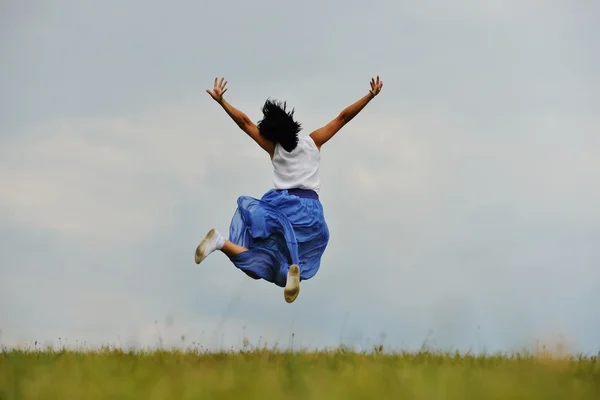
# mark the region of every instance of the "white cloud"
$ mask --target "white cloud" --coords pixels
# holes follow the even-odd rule
[[[505,312],[516,305],[504,304],[504,291],[527,292],[526,284],[512,281],[511,275],[530,279],[553,257],[564,257],[570,250],[552,249],[545,255],[539,253],[549,241],[563,241],[580,228],[600,221],[595,201],[599,192],[587,183],[599,173],[597,161],[581,140],[596,140],[588,134],[593,125],[583,127],[556,163],[556,149],[562,133],[562,125],[539,119],[515,121],[523,135],[518,140],[472,132],[469,127],[437,115],[386,117],[375,113],[375,119],[366,113],[347,127],[323,149],[323,201],[333,237],[320,273],[304,288],[301,309],[326,302],[332,313],[352,312],[354,318],[371,319],[388,308],[414,327],[420,341],[428,329],[435,329],[442,345],[457,345],[471,338],[484,310],[493,310],[499,321],[488,321],[488,325],[527,319],[528,310]],[[270,168],[266,155],[219,110],[208,113],[211,103],[199,101],[172,105],[136,116],[52,121],[24,133],[2,150],[1,184],[8,189],[0,202],[5,217],[24,230],[53,232],[61,238],[57,245],[68,255],[68,247],[78,245],[80,255],[69,264],[55,267],[54,273],[71,278],[64,283],[77,288],[63,291],[63,297],[52,301],[61,314],[47,331],[56,336],[61,329],[87,335],[89,341],[122,335],[147,346],[155,342],[153,321],[177,310],[180,334],[200,335],[188,302],[195,291],[207,291],[198,306],[220,293],[234,299],[237,283],[246,280],[223,256],[196,270],[191,264],[191,251],[200,235],[213,224],[226,231],[237,194],[259,194],[268,189]],[[245,318],[240,308],[227,318],[227,326],[246,324],[273,342],[283,327],[263,314],[287,315],[276,288],[249,281],[242,307],[255,307]],[[322,332],[314,315],[296,317],[305,323],[302,330],[305,343],[322,334],[328,344],[336,334]],[[4,296],[20,303],[31,313],[43,312],[38,303],[25,301],[27,292],[7,291]],[[92,272],[86,260],[96,260],[106,277],[87,284],[84,277]],[[529,238],[525,248],[522,239],[545,231],[549,225],[564,228],[551,237]],[[5,268],[2,273],[20,288],[29,279]],[[215,330],[219,319],[206,309],[196,311]],[[323,119],[323,112],[307,108],[308,126]],[[522,332],[503,332],[504,338],[526,338],[527,325],[522,325]],[[559,211],[568,204],[579,204],[576,210],[562,216]],[[577,273],[589,279],[591,273],[584,263]],[[488,299],[484,293],[495,287],[504,288]],[[112,259],[97,251],[118,251]],[[147,293],[165,290],[155,301]],[[376,324],[362,333],[376,336]],[[134,289],[136,281],[141,279],[147,289]],[[192,215],[181,208],[198,204]],[[182,286],[182,274],[194,277]],[[540,146],[540,131],[549,142]],[[177,255],[170,262],[168,254],[177,248]],[[591,196],[579,201],[578,194],[586,192]],[[350,299],[344,289],[357,292]],[[239,108],[252,109],[242,100]],[[568,126],[569,115],[559,119]],[[149,250],[158,241],[163,246]],[[553,291],[553,283],[543,290]]]
[[[18,135],[20,138],[3,147],[0,178],[5,193],[0,200],[0,206],[11,219],[30,228],[42,228],[73,237],[84,237],[103,245],[125,245],[142,241],[173,224],[173,207],[182,196],[198,195],[204,181],[208,161],[214,159],[218,164],[227,162],[228,154],[235,153],[238,160],[256,157],[250,146],[243,146],[245,138],[230,140],[229,132],[221,134],[223,120],[210,120],[206,111],[200,112],[203,102],[192,104],[179,104],[177,108],[165,107],[140,117],[104,118],[80,118],[46,122]]]

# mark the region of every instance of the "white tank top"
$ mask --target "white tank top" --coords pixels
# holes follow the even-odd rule
[[[278,143],[276,144],[272,161],[274,169],[274,186],[275,190],[292,189],[296,188],[300,189],[313,190],[318,193],[320,189],[319,164],[320,164],[320,152],[311,136],[300,137],[297,146],[289,153]]]

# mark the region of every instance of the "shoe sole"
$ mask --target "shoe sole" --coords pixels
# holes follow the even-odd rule
[[[288,273],[288,277],[284,291],[284,297],[286,302],[290,303],[294,302],[298,295],[300,290],[300,270],[298,265],[295,264],[291,265]]]
[[[206,248],[214,236],[216,232],[215,233],[215,229],[211,229],[207,234],[200,244],[198,246],[195,253],[195,262],[196,264],[200,264],[206,257]]]

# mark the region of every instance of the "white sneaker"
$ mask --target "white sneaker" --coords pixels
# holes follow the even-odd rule
[[[196,264],[200,264],[208,255],[217,250],[223,247],[224,239],[220,233],[214,229],[211,229],[202,241],[198,246],[195,253],[195,260]]]
[[[290,266],[288,273],[286,285],[284,289],[284,297],[286,302],[290,303],[294,302],[298,295],[300,290],[300,269],[298,265],[294,264]]]

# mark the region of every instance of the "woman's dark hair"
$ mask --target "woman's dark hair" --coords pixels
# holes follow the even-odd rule
[[[280,144],[287,152],[291,152],[297,145],[298,141],[298,134],[301,130],[301,124],[293,120],[294,109],[290,112],[286,112],[286,103],[273,100],[267,99],[262,109],[263,114],[263,118],[257,125],[262,136],[271,141]]]

